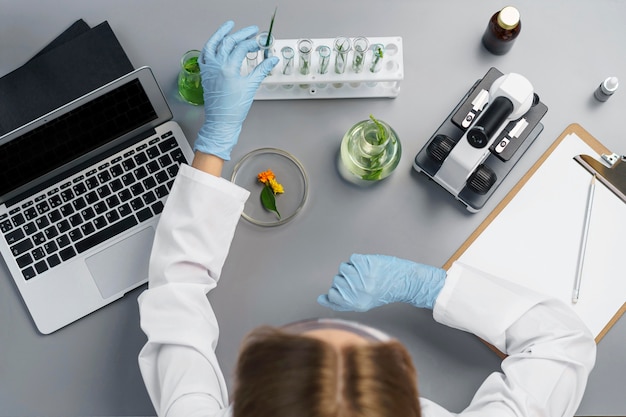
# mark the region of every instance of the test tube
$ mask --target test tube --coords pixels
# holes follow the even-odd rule
[[[259,33],[256,37],[257,43],[261,51],[263,59],[267,59],[273,55],[272,51],[273,47],[274,40],[274,36],[270,34],[266,31]]]
[[[282,75],[291,75],[293,72],[295,51],[289,46],[284,46],[281,50],[283,61],[283,66]]]
[[[343,74],[346,68],[346,64],[348,53],[351,49],[350,40],[345,37],[337,37],[334,42],[334,48],[336,52],[335,65],[335,72],[338,74]]]
[[[257,65],[257,58],[258,54],[257,50],[252,52],[248,52],[246,55],[247,70],[248,74],[252,73],[252,72]]]
[[[326,74],[328,70],[328,66],[330,58],[331,51],[330,47],[326,46],[327,45],[323,45],[318,48],[319,60],[319,70],[318,70],[320,74]]]
[[[382,67],[382,63],[385,49],[384,45],[380,44],[374,44],[372,47],[373,53],[372,62],[370,66],[370,71],[373,73],[379,72]]]
[[[310,73],[311,59],[311,53],[313,49],[313,42],[309,39],[302,39],[298,41],[297,47],[299,54],[299,66],[301,75],[306,75]]]
[[[363,37],[358,37],[353,40],[354,53],[352,67],[355,73],[361,72],[364,66],[365,56],[369,46],[369,42],[367,38]]]

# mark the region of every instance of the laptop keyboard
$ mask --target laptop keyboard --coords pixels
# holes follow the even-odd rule
[[[0,215],[0,230],[8,244],[26,281],[64,262],[120,233],[161,213],[181,163],[187,162],[171,131],[158,137],[151,137],[113,156],[30,198],[11,210],[8,214]]]

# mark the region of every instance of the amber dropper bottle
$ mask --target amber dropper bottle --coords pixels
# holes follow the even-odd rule
[[[521,30],[520,12],[514,6],[508,6],[492,15],[481,41],[487,50],[496,55],[502,55],[508,52],[512,47],[514,42]]]

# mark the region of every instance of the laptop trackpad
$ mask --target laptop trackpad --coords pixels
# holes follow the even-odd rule
[[[150,255],[155,232],[153,227],[149,227],[86,259],[86,263],[103,298],[108,298],[118,293],[134,286],[138,283],[148,278],[148,268]]]

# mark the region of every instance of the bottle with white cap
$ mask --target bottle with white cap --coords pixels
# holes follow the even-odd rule
[[[520,14],[517,8],[511,6],[507,6],[492,15],[484,34],[482,38],[482,42],[486,49],[492,53],[498,55],[502,55],[508,52],[512,47],[514,42],[521,30],[521,25]]]
[[[617,77],[607,77],[598,87],[594,93],[595,98],[600,101],[603,102],[607,101],[613,93],[617,90],[619,83]]]

